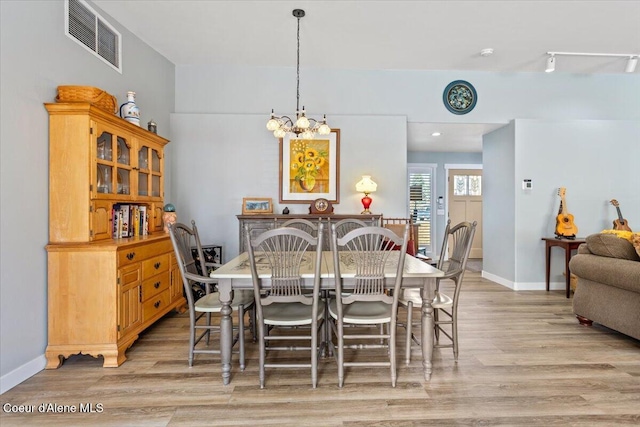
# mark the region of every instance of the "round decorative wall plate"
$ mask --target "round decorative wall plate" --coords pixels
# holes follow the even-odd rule
[[[477,93],[474,87],[469,82],[461,80],[456,80],[447,85],[443,94],[443,100],[444,104],[449,111],[454,114],[459,114],[459,115],[468,113],[475,107],[477,100]]]

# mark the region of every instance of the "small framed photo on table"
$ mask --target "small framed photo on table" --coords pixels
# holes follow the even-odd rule
[[[273,213],[273,202],[271,198],[257,198],[243,198],[242,210],[242,214],[269,214]]]

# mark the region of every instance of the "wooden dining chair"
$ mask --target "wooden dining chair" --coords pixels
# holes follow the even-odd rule
[[[318,237],[318,230],[320,222],[316,223],[306,219],[302,218],[293,218],[295,219],[290,219],[278,225],[277,219],[275,224],[280,227],[290,227],[299,229],[308,233],[314,237]],[[326,239],[323,239],[325,247],[327,244]],[[315,249],[314,245],[309,249]]]
[[[324,311],[324,304],[320,303],[320,279],[322,263],[322,243],[323,225],[319,224],[317,237],[293,227],[281,227],[267,231],[252,239],[247,232],[247,245],[255,299],[259,341],[259,379],[261,388],[265,388],[265,368],[290,368],[303,367],[310,368],[313,389],[317,386],[318,355],[319,351],[318,338],[323,327]],[[279,362],[274,358],[267,359],[267,351],[309,351],[311,361],[304,363]],[[313,275],[313,292],[306,292],[302,274],[306,271]],[[305,341],[306,345],[275,346],[277,342],[296,342]]]
[[[217,283],[217,280],[199,274],[191,247],[196,247],[201,271],[207,272],[208,263],[206,265],[195,221],[191,221],[192,228],[182,223],[170,224],[168,228],[182,279],[186,298],[187,299],[190,322],[189,335],[189,354],[188,358],[189,366],[193,366],[194,355],[202,353],[215,354],[220,354],[220,348],[209,348],[212,331],[219,331],[219,326],[212,324],[211,317],[212,313],[220,313],[222,307],[219,300],[219,293],[213,289],[213,285]],[[253,291],[236,291],[231,305],[232,309],[238,313],[238,326],[233,337],[232,346],[238,343],[239,347],[239,361],[241,370],[245,370],[245,326],[244,319],[247,312],[253,314],[254,302]],[[193,286],[204,287],[204,295],[196,299],[193,292]],[[206,336],[206,348],[197,345]],[[252,317],[250,322],[254,322]]]
[[[457,311],[463,277],[476,230],[477,222],[462,222],[452,227],[449,219],[446,228],[437,268],[445,272],[444,276],[436,278],[436,291],[432,306],[434,310],[434,327],[435,341],[434,348],[453,348],[454,359],[457,363],[459,353],[458,338]],[[402,325],[406,327],[405,357],[407,366],[410,364],[412,342],[420,344],[412,330],[413,326],[413,308],[422,306],[421,289],[404,289],[398,303],[407,308],[407,320]],[[449,280],[453,282],[454,288],[452,297],[440,291],[440,286],[443,280]],[[440,343],[439,339],[442,332],[451,342],[444,344]],[[448,248],[451,248],[451,254],[446,262]]]
[[[340,238],[334,224],[332,228],[332,248],[335,282],[335,298],[329,303],[329,311],[332,319],[331,328],[337,340],[336,344],[330,343],[333,353],[337,355],[338,373],[338,384],[341,388],[344,383],[344,367],[379,366],[386,366],[390,368],[392,387],[396,386],[397,379],[396,358],[396,320],[408,235],[408,224],[401,237],[384,227],[370,226],[354,229]],[[355,361],[345,361],[345,348],[362,354],[373,348],[386,348],[389,356],[389,362],[381,362],[370,359]],[[394,265],[393,278],[385,277],[385,267],[390,264]],[[386,292],[386,281],[389,279],[394,280],[391,295]],[[342,265],[349,276],[343,278]],[[396,244],[402,247],[400,251],[395,249]],[[349,292],[344,294],[343,289],[348,287]],[[356,354],[366,359],[367,355]],[[359,328],[345,327],[351,325]],[[345,283],[348,279],[351,283]]]
[[[317,237],[318,231],[318,224],[306,219],[300,218],[295,218],[286,221],[278,226],[281,227],[291,227],[299,229],[308,233],[314,237]]]
[[[335,224],[335,229],[338,237],[341,238],[350,231],[359,228],[368,226],[364,221],[353,218],[346,218],[331,224],[332,228]]]

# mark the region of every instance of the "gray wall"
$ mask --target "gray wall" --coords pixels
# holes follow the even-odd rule
[[[510,124],[483,136],[483,270],[493,275],[492,280],[499,278],[511,282],[515,282],[515,227],[514,223],[515,213],[515,184],[514,180],[515,148],[515,126],[512,121]]]
[[[174,66],[110,18],[103,14],[121,33],[123,40],[123,75],[117,72],[92,55],[64,34],[64,1],[1,1],[0,6],[0,90],[2,94],[0,101],[1,200],[0,205],[1,231],[0,286],[0,387],[2,392],[42,369],[47,341],[47,275],[45,246],[48,241],[48,118],[43,102],[54,102],[57,85],[86,85],[99,87],[116,96],[120,104],[126,101],[126,92],[134,89],[137,93],[136,99],[144,123],[153,118],[158,124],[159,134],[169,137],[169,117],[174,105]]]
[[[640,159],[640,120],[628,121],[575,120],[561,121],[515,120],[515,127],[515,217],[516,276],[517,288],[528,288],[530,283],[537,283],[544,280],[541,267],[544,263],[544,243],[538,239],[542,236],[553,236],[559,204],[558,187],[566,187],[566,209],[574,215],[579,237],[612,228],[612,221],[616,216],[615,208],[608,202],[613,198],[618,199],[624,214],[633,228],[637,230],[640,225],[640,177],[637,173]],[[563,263],[561,250],[555,249],[559,252],[553,261],[553,273],[557,281],[562,281]],[[533,180],[533,191],[523,192],[520,182],[525,178]]]
[[[192,219],[196,220],[203,244],[222,243],[227,261],[238,253],[239,226],[235,215],[240,215],[243,197],[273,197],[275,213],[281,213],[285,206],[293,213],[308,213],[309,204],[278,203],[279,142],[265,128],[265,117],[260,115],[186,114],[175,113],[171,118],[172,132],[181,149],[174,151],[174,196],[172,202],[176,207],[179,220],[188,222]],[[371,174],[379,189],[373,194],[372,212],[394,217],[406,215],[406,191],[396,191],[406,188],[406,173],[388,165],[404,165],[406,158],[406,119],[400,116],[341,116],[333,117],[331,125],[340,130],[340,203],[334,206],[335,213],[353,214],[362,211],[361,194],[355,191],[355,186],[363,174]]]
[[[638,120],[640,115],[640,96],[629,96],[640,93],[640,74],[590,75],[578,75],[563,73],[502,73],[447,71],[430,71],[334,70],[301,68],[300,74],[301,105],[305,105],[311,117],[326,113],[330,122],[338,115],[405,115],[408,122],[479,123],[506,123],[515,118],[558,120]],[[259,67],[176,66],[176,112],[184,113],[253,114],[263,115],[266,121],[272,108],[279,114],[295,113],[295,68]],[[474,85],[478,93],[478,102],[474,110],[468,114],[460,116],[449,113],[442,103],[442,93],[447,84],[456,79],[465,79]]]
[[[368,117],[405,117],[407,122],[470,123],[507,123],[524,118],[547,124],[550,135],[539,135],[534,128],[511,125],[486,136],[485,153],[472,155],[468,163],[483,162],[485,199],[483,206],[485,261],[484,269],[487,277],[509,287],[544,289],[544,267],[540,237],[554,233],[548,221],[556,222],[550,212],[557,208],[557,187],[562,186],[566,176],[578,177],[587,174],[583,165],[599,160],[600,166],[591,172],[606,181],[610,170],[623,177],[612,190],[627,208],[625,213],[631,223],[639,215],[637,181],[630,169],[620,169],[613,160],[619,136],[623,136],[630,155],[636,154],[637,135],[629,135],[632,123],[640,121],[640,78],[639,74],[589,75],[530,73],[443,72],[358,70],[325,70],[303,69],[301,73],[301,103],[307,106],[312,116],[326,113],[332,126],[345,127],[344,118],[362,115]],[[279,113],[292,114],[295,107],[295,68],[281,68],[198,66],[177,66],[176,71],[176,112],[185,116],[196,113],[219,114],[232,113],[252,118],[257,116],[256,126],[264,126],[272,107]],[[441,92],[450,81],[461,78],[472,82],[478,91],[478,104],[472,112],[463,116],[452,115],[442,105]],[[431,153],[410,153],[402,160],[387,159],[383,170],[406,176],[407,163],[437,163],[439,168],[446,163],[462,163],[463,160],[446,159],[447,154]],[[555,130],[574,121],[583,123],[594,121],[609,129],[609,137],[599,134],[600,144],[584,144],[573,148],[574,141],[586,140],[577,126],[570,126],[555,138]],[[216,132],[251,134],[249,146],[261,154],[271,137],[268,131],[250,130],[230,122]],[[342,136],[341,148],[354,147],[362,154],[372,150],[367,140]],[[593,210],[570,200],[575,218],[594,217]],[[523,178],[535,179],[532,195],[518,194]],[[401,207],[383,204],[376,192],[373,207],[386,214]],[[390,146],[378,155],[385,156],[394,149],[405,149],[394,145],[406,135],[404,131],[387,142]],[[264,180],[258,188],[267,194],[277,194],[277,185]],[[598,209],[597,220],[604,224],[612,218],[612,209]],[[215,236],[212,225],[206,226],[212,240],[233,241],[232,235]],[[437,174],[438,195],[445,190],[444,170]],[[578,182],[569,194],[584,192],[585,197],[592,191]],[[213,167],[226,169],[227,156],[218,156]],[[550,153],[562,153],[556,156],[561,167],[549,168]],[[239,204],[235,204],[221,214],[233,216],[240,212]],[[562,279],[560,270],[555,267],[552,279],[558,287]],[[544,191],[548,196],[542,206],[534,196]],[[442,233],[444,218],[438,218],[436,236]],[[554,253],[553,265],[561,265],[562,254]],[[525,176],[530,171],[535,171],[549,179]],[[406,195],[406,184],[391,190]],[[338,208],[350,213],[359,204]],[[369,126],[369,122],[352,123],[352,127]],[[186,200],[198,192],[192,191],[181,195]],[[270,167],[275,174],[276,163],[272,154]],[[180,144],[190,145],[188,138],[179,137]],[[346,187],[352,198],[359,198],[353,189]],[[235,196],[238,201],[248,189],[239,189],[242,193]],[[341,190],[343,204],[348,192]],[[372,170],[374,177],[384,171]],[[539,223],[544,216],[545,225]]]
[[[540,237],[554,237],[559,204],[558,187],[567,187],[566,199],[568,212],[574,214],[579,238],[611,228],[616,213],[609,201],[615,197],[622,204],[624,215],[632,225],[640,221],[640,178],[635,172],[640,155],[640,121],[559,120],[551,121],[516,119],[508,127],[496,130],[483,139],[483,156],[484,166],[483,187],[485,191],[483,219],[485,224],[484,255],[484,267],[485,277],[517,290],[528,289],[544,289],[545,244]],[[552,248],[551,287],[564,288],[564,251]],[[533,188],[529,191],[522,190],[523,179],[532,179]]]

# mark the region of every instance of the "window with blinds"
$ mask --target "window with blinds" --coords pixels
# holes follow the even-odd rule
[[[119,33],[87,4],[84,0],[68,0],[65,2],[66,12],[66,34],[75,41],[90,51],[96,56],[116,70],[121,73],[121,37]]]
[[[409,167],[409,211],[414,224],[418,225],[418,242],[419,252],[425,255],[433,257],[432,232],[432,198],[433,176],[434,171],[432,167]]]

